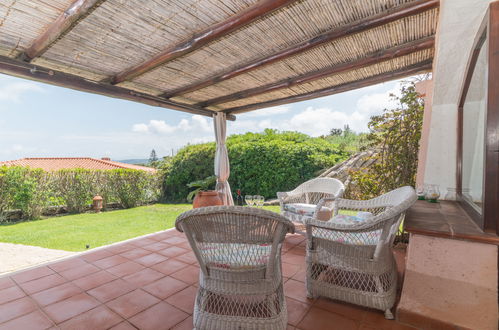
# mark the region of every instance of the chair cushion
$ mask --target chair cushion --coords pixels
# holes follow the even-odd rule
[[[360,211],[355,215],[353,215],[339,214],[333,217],[329,222],[340,224],[353,224],[367,220],[373,217],[375,215],[371,214],[373,213]]]
[[[201,254],[207,265],[207,266],[221,268],[237,270],[248,270],[264,266],[267,264],[271,248],[271,244],[247,244],[225,243],[204,243],[200,250]]]
[[[290,203],[284,205],[284,210],[304,217],[308,217],[312,218],[316,209],[317,205],[313,204],[297,203]],[[323,206],[318,213],[317,218],[319,220],[327,221],[331,218],[332,212],[331,208]]]

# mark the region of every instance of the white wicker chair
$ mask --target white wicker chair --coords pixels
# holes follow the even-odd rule
[[[195,329],[280,329],[285,329],[287,322],[287,311],[284,297],[281,267],[281,247],[286,234],[294,232],[294,225],[287,219],[273,212],[255,208],[235,206],[218,206],[194,209],[181,214],[176,221],[176,229],[185,233],[201,268],[198,291],[193,314],[193,321]]]
[[[385,311],[385,317],[393,320],[392,308],[396,299],[397,271],[395,260],[391,248],[396,234],[407,209],[417,200],[413,187],[405,186],[370,200],[359,201],[336,198],[333,215],[362,211],[373,213],[366,220],[341,223],[334,219],[326,222],[313,219],[306,220],[307,240],[306,258],[307,266],[306,286],[308,296],[312,298],[321,296],[330,298]]]
[[[279,200],[281,213],[283,215],[292,221],[304,224],[305,219],[326,217],[329,218],[332,211],[332,207],[333,201],[343,195],[345,188],[342,182],[333,178],[315,178],[303,183],[293,190],[288,192],[278,192],[277,196]]]

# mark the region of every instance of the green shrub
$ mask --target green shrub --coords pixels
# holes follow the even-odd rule
[[[70,213],[79,213],[85,211],[91,202],[95,191],[96,171],[85,169],[65,169],[55,172],[58,191],[59,196]]]
[[[113,193],[120,204],[125,208],[130,208],[135,207],[143,203],[157,199],[159,193],[157,176],[140,170],[119,169],[121,170],[117,170],[109,171],[109,187],[112,187]]]
[[[293,132],[279,132],[275,130],[268,129],[263,133],[249,133],[229,136],[227,142],[231,171],[229,182],[234,190],[240,188],[243,194],[258,194],[270,198],[276,197],[276,191],[284,191],[292,189],[302,182],[316,176],[320,170],[331,166],[347,158],[348,153],[338,150],[338,146],[320,138],[312,138],[304,134]],[[184,201],[188,193],[187,183],[213,175],[214,167],[215,143],[203,143],[205,144],[189,145],[183,148],[163,166],[162,170],[165,175],[164,198],[170,201]]]
[[[0,220],[5,220],[5,211],[12,209],[20,209],[24,218],[36,219],[40,217],[43,209],[49,205],[51,190],[52,176],[45,172],[39,169],[32,169],[21,167],[2,167],[0,170]]]

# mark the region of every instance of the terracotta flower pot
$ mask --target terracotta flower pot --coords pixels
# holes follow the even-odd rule
[[[223,205],[222,199],[220,197],[217,191],[201,191],[196,194],[196,195],[193,201],[193,208],[198,208],[202,207],[211,206]]]

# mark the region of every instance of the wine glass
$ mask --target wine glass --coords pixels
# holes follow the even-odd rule
[[[440,197],[440,193],[438,185],[432,184],[428,186],[426,193],[426,198],[429,202],[436,203],[439,197]]]
[[[254,196],[250,195],[246,195],[245,197],[245,201],[247,205],[251,207],[252,205],[253,207],[254,201]]]
[[[256,197],[256,203],[258,207],[263,207],[264,201],[264,197],[259,195],[257,196]]]
[[[424,200],[425,198],[425,196],[426,190],[424,185],[420,184],[421,185],[417,185],[416,189],[416,193],[418,198],[418,200]]]

